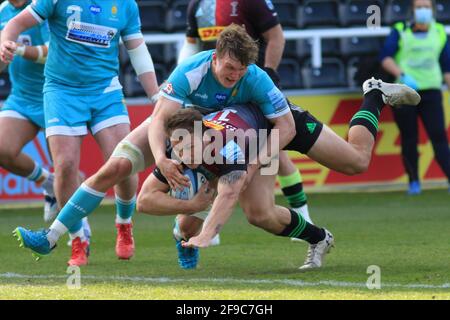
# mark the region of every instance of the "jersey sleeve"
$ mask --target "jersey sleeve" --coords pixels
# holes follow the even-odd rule
[[[186,36],[188,37],[195,38],[199,38],[198,28],[197,21],[195,15],[199,2],[198,0],[191,0],[189,3],[187,10],[187,23]]]
[[[444,46],[442,51],[441,52],[439,60],[442,72],[445,73],[450,73],[450,47],[448,39],[448,35]]]
[[[0,30],[1,32],[4,28],[6,24],[4,24],[2,23],[4,18],[3,17],[3,12],[5,5],[5,3],[2,3],[0,6]]]
[[[255,28],[260,34],[265,32],[270,29],[279,24],[278,15],[273,4],[271,0],[245,0],[245,12],[251,22]]]
[[[380,62],[386,58],[387,57],[391,57],[393,58],[396,54],[398,50],[398,46],[400,35],[398,31],[394,27],[391,32],[387,38],[386,38],[383,46],[381,52],[380,50],[379,59]]]
[[[267,73],[255,66],[257,69],[257,79],[253,83],[253,95],[250,101],[258,105],[264,115],[268,119],[273,119],[284,115],[290,112],[289,106],[282,92],[278,89],[270,78]]]
[[[57,3],[57,1],[49,0],[34,0],[27,8],[27,9],[39,23],[43,23],[44,21],[52,16],[54,12],[54,9]]]
[[[40,31],[43,43],[44,42],[47,46],[50,40],[50,33],[48,23],[47,21],[40,26]]]
[[[188,80],[183,70],[180,66],[177,66],[167,80],[162,86],[160,93],[163,96],[168,99],[179,103],[183,106],[188,100],[189,102],[188,96],[190,93],[190,85]]]
[[[124,41],[125,41],[142,38],[143,36],[141,30],[141,23],[139,15],[139,10],[136,1],[130,1],[130,6],[129,4],[127,19],[127,23],[125,27],[121,32],[121,36],[123,40]]]

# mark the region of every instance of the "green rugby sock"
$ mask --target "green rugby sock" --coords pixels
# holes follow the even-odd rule
[[[325,238],[325,231],[321,228],[309,223],[299,214],[292,210],[290,210],[291,216],[291,221],[289,225],[280,233],[277,235],[280,236],[301,239],[306,241],[311,244],[315,244],[321,241]]]
[[[385,105],[382,99],[382,95],[381,91],[377,90],[372,90],[364,96],[364,99],[360,109],[353,117],[350,122],[350,127],[357,125],[361,125],[367,128],[374,137],[375,140],[376,138],[379,127],[378,125],[379,121],[379,116],[383,107]]]
[[[291,208],[299,208],[307,203],[307,198],[305,193],[303,190],[302,178],[300,173],[297,169],[297,171],[287,176],[278,176],[278,180],[283,193],[289,204]]]

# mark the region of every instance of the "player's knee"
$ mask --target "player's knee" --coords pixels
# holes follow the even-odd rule
[[[144,155],[140,148],[132,143],[126,140],[122,140],[116,147],[111,156],[111,160],[118,160],[114,162],[123,170],[123,174],[131,175],[143,171],[145,168],[145,160]]]
[[[14,148],[10,148],[5,146],[1,146],[1,143],[0,145],[0,166],[5,166],[13,163],[20,152],[20,150],[15,150]]]
[[[178,219],[178,224],[180,232],[184,239],[188,239],[197,235],[202,225],[202,221],[199,219],[191,217],[189,217],[185,219]]]
[[[369,163],[371,162],[364,160],[360,160],[358,161],[353,163],[345,167],[343,171],[344,174],[351,176],[363,173],[367,171],[369,167]]]
[[[270,219],[267,215],[263,214],[263,211],[257,210],[259,211],[254,211],[246,212],[247,216],[247,219],[249,223],[257,227],[265,228],[269,223],[270,225]]]
[[[65,179],[63,178],[72,179],[77,179],[78,177],[78,162],[77,160],[68,158],[69,159],[62,159],[54,160],[55,174],[56,175],[60,177],[58,178]]]
[[[122,181],[126,178],[130,176],[132,169],[131,163],[127,159],[123,158],[110,158],[107,162],[102,168],[96,175],[92,177],[95,185],[99,184],[104,186],[106,184],[112,186]]]
[[[141,213],[152,214],[154,214],[152,212],[151,201],[149,196],[147,192],[142,191],[138,194],[136,204],[136,210]]]

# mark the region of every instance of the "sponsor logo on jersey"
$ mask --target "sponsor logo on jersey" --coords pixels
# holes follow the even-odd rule
[[[228,95],[221,93],[217,93],[216,92],[215,97],[218,102],[222,102],[226,101],[226,100],[228,97]]]
[[[163,89],[162,89],[166,94],[171,95],[174,93],[173,86],[171,83],[166,83]]]
[[[216,26],[212,27],[209,27],[199,28],[198,31],[200,38],[203,41],[213,41],[217,40],[218,36],[220,33],[225,27],[223,26]]]
[[[91,13],[95,15],[99,14],[99,12],[100,14],[102,10],[100,6],[95,5],[91,5],[89,8]]]
[[[222,125],[211,121],[205,120],[203,120],[203,125],[209,128],[211,128],[215,130],[223,130],[226,128]]]
[[[109,48],[112,39],[114,38],[118,31],[116,28],[72,20],[69,24],[66,36],[66,40],[67,40],[85,45],[98,47]]]
[[[208,95],[206,93],[200,94],[201,93],[197,93],[193,96],[200,98],[204,100],[207,100],[208,99]]]
[[[118,11],[118,9],[116,5],[113,5],[111,9],[111,14],[114,16],[116,16]]]

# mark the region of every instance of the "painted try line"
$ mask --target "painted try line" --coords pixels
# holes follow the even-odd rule
[[[188,282],[197,283],[201,282],[204,283],[229,284],[271,284],[286,285],[296,287],[310,287],[323,286],[338,287],[361,288],[367,288],[365,283],[349,282],[344,282],[331,280],[327,280],[315,282],[311,282],[299,280],[281,279],[247,279],[225,278],[192,278],[188,279],[180,278],[156,277],[146,277],[112,276],[104,276],[82,275],[80,279],[84,279],[100,281],[131,282],[164,283],[184,283]],[[439,285],[413,284],[381,283],[381,288],[419,289],[450,289],[450,283],[446,283]],[[60,275],[26,275],[14,273],[4,273],[0,275],[0,279],[67,279],[68,276]]]

